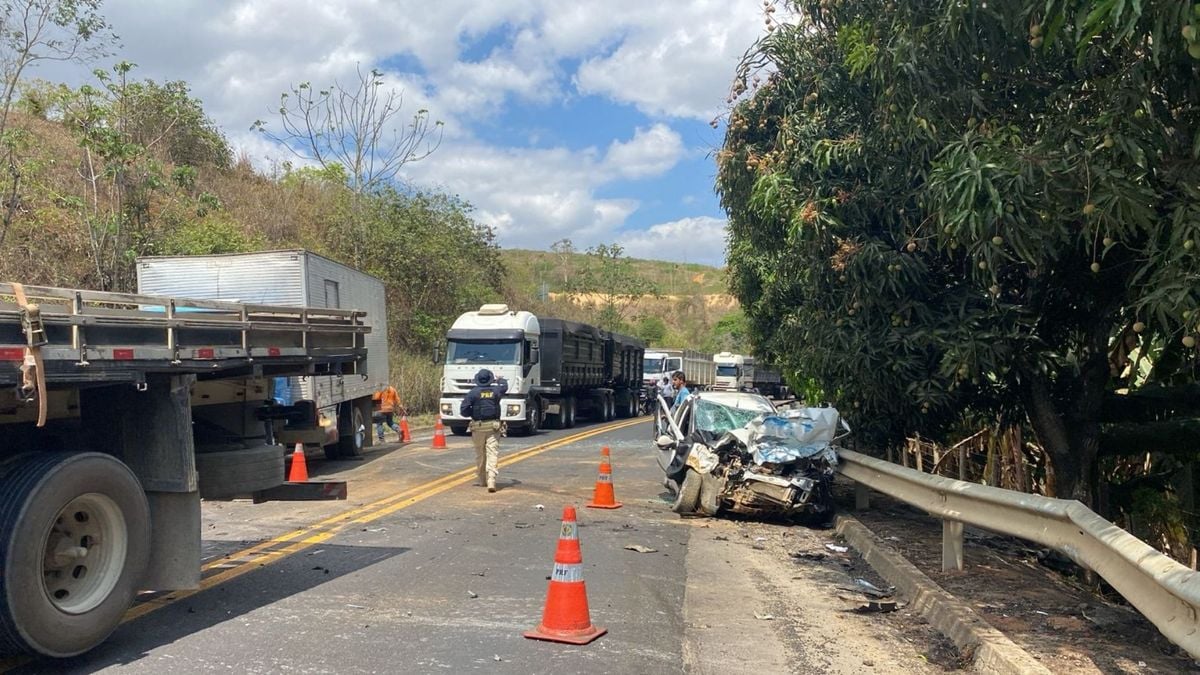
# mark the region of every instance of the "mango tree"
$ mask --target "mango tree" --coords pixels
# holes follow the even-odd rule
[[[724,146],[719,153],[717,188],[730,219],[730,283],[746,309],[755,343],[802,379],[812,378],[875,443],[894,443],[913,431],[936,436],[971,413],[1028,421],[1050,457],[1057,495],[1091,502],[1104,400],[1117,390],[1195,382],[1200,321],[1200,104],[1200,5],[1179,1],[1047,0],[825,0],[787,3],[788,20],[767,6],[768,33],[748,51],[734,84]]]

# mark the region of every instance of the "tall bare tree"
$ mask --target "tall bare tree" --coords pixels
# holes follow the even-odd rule
[[[352,192],[351,249],[356,266],[364,262],[365,236],[365,217],[362,197],[394,183],[398,172],[407,164],[425,159],[436,150],[442,139],[443,122],[433,120],[428,110],[419,108],[404,124],[404,92],[385,87],[382,71],[375,69],[365,72],[359,66],[356,81],[346,85],[336,81],[329,87],[316,89],[308,82],[300,83],[281,95],[278,112],[282,131],[278,134],[268,130],[266,122],[258,119],[252,127],[284,146],[298,157],[318,163],[323,168],[339,165],[347,174],[348,187]]]

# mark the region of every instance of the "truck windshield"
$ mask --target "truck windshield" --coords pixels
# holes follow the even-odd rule
[[[520,363],[520,342],[466,342],[448,341],[446,364],[494,364],[511,365]]]
[[[738,374],[738,369],[736,365],[718,365],[716,368],[716,375],[724,377],[736,377]]]
[[[664,372],[663,368],[664,360],[663,358],[648,358],[643,360],[643,374],[656,374]]]

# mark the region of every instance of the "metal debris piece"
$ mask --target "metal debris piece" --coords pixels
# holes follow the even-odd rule
[[[844,553],[848,552],[849,548],[845,546],[835,545],[837,544],[825,543],[825,548],[831,551],[838,553]]]
[[[467,593],[469,597],[473,599],[479,597],[478,594],[473,591],[469,590],[468,589]]]
[[[502,662],[504,660],[498,655],[494,655],[493,657],[494,661],[498,662]]]
[[[889,613],[897,610],[899,606],[895,600],[870,600],[867,604],[857,608],[854,611],[861,614],[866,613]]]
[[[525,529],[531,527],[531,524],[527,523],[515,523],[514,526],[518,529]]]
[[[879,596],[891,596],[894,592],[894,587],[889,587],[886,589],[882,589],[861,578],[856,578],[854,583],[866,592]]]
[[[544,511],[545,507],[543,504],[536,504],[533,508],[539,511]]]
[[[624,547],[624,549],[634,551],[640,553],[650,553],[657,552],[657,549],[652,548],[636,544],[629,544]]]
[[[754,615],[756,619],[760,620],[769,621],[775,620],[774,615],[768,613],[762,614],[756,612]]]

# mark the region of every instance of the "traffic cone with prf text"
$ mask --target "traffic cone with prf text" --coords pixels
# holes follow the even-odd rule
[[[582,559],[575,508],[571,506],[565,506],[555,558],[553,572],[549,583],[542,622],[534,629],[523,634],[526,638],[582,645],[589,643],[606,633],[606,629],[597,627],[591,624],[585,584],[582,577]]]
[[[432,449],[445,449],[447,446],[445,436],[444,426],[442,422],[440,414],[436,418],[432,443]]]
[[[623,505],[615,500],[614,486],[610,461],[610,449],[606,445],[602,450],[598,477],[595,486],[593,500],[585,506],[589,508],[612,509],[618,509]]]
[[[307,470],[306,461],[303,444],[297,441],[292,457],[291,465],[287,477],[287,482],[307,482],[309,478]]]

